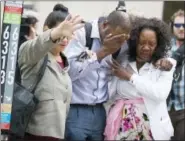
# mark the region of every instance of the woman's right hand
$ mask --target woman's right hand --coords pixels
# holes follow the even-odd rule
[[[68,15],[64,21],[60,23],[57,27],[52,30],[51,34],[51,38],[54,42],[55,41],[63,37],[68,37],[66,38],[71,39],[74,31],[83,27],[85,25],[82,22],[83,19],[78,15],[73,17],[70,15]]]
[[[122,67],[116,60],[112,59],[112,62],[107,62],[111,67],[112,71],[111,69],[113,75],[119,78],[120,79],[121,79],[125,80],[130,81],[131,77],[132,77],[133,73],[132,73],[125,68]]]

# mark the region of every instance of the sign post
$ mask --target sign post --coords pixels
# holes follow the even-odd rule
[[[12,104],[13,95],[14,83],[15,74],[18,49],[19,34],[20,30],[21,19],[23,7],[23,1],[19,0],[16,1],[14,0],[11,1],[9,0],[4,2],[4,9],[2,26],[1,41],[1,132],[6,131],[4,132],[8,132],[10,125],[11,114]]]

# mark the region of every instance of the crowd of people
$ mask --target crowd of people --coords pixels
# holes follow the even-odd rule
[[[147,18],[127,13],[125,6],[118,7],[106,17],[99,17],[91,22],[90,38],[91,45],[87,39],[87,32],[85,28],[86,24],[81,16],[73,16],[66,7],[61,4],[57,4],[51,13],[46,18],[43,29],[43,34],[37,36],[34,27],[36,26],[31,26],[25,42],[20,43],[18,58],[18,65],[20,69],[21,83],[24,87],[29,88],[30,84],[34,83],[38,73],[46,56],[48,57],[46,70],[42,79],[35,90],[34,94],[39,101],[35,110],[30,118],[24,139],[26,141],[37,140],[54,141],[65,140],[69,141],[78,140],[86,141],[101,140],[184,140],[184,80],[184,30],[185,26],[184,19],[184,10],[178,10],[172,17],[170,25],[160,19],[154,18]],[[39,21],[35,20],[34,24]]]

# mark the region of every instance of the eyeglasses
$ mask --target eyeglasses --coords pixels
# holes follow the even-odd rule
[[[185,28],[185,24],[184,24],[177,23],[173,25],[177,28],[180,28],[182,26],[184,28]]]

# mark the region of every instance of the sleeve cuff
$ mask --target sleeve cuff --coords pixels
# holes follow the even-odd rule
[[[55,44],[57,43],[57,40],[53,40],[51,37],[51,33],[53,29],[51,29],[50,32],[49,36],[49,40],[53,41],[51,42]]]
[[[131,77],[129,82],[134,85],[135,85],[135,82],[138,76],[139,75],[133,74]]]
[[[44,32],[43,33],[42,35],[44,42],[48,42],[54,44],[56,43],[51,39],[51,33],[52,29],[50,29]]]
[[[90,59],[93,61],[98,61],[96,53],[93,52]]]
[[[96,67],[94,68],[100,68],[101,67],[101,63],[97,60],[97,56],[96,55],[92,57],[88,60],[88,62],[94,64],[92,65]]]
[[[173,67],[171,68],[175,68],[177,63],[178,62],[174,59],[169,57],[166,59],[168,60],[172,63]]]

